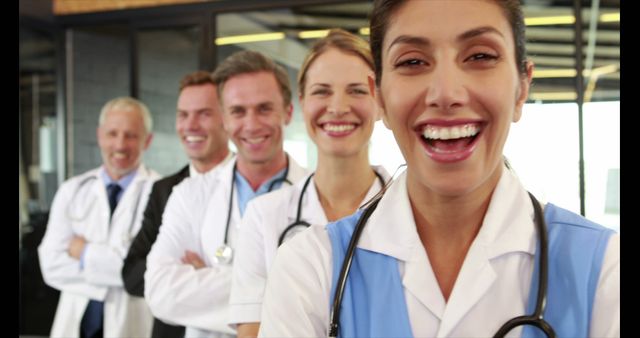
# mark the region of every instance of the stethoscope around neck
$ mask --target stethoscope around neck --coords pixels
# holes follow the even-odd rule
[[[237,161],[235,161],[231,176],[231,185],[228,205],[228,209],[226,221],[224,241],[222,245],[217,248],[214,255],[214,260],[220,264],[231,264],[233,257],[233,249],[228,244],[228,235],[232,213],[233,207],[233,199],[235,187],[237,167]],[[293,184],[288,179],[289,168],[290,168],[288,156],[285,156],[286,160],[286,165],[284,173],[282,177],[273,180],[268,187],[267,192],[271,192],[276,184],[281,183]]]
[[[83,178],[79,183],[66,207],[65,212],[67,218],[74,222],[82,222],[86,220],[96,201],[96,197],[94,196],[82,213],[81,215],[75,214],[70,210],[75,203],[81,189],[88,183],[98,179],[98,177],[94,175]],[[132,240],[134,235],[132,232],[136,219],[136,215],[139,207],[142,196],[144,181],[139,181],[137,185],[136,184],[137,192],[136,202],[133,210],[132,217],[127,230],[122,236],[122,240],[125,245]]]
[[[520,316],[512,318],[502,325],[494,335],[494,338],[499,338],[503,337],[510,331],[519,326],[529,325],[539,328],[547,337],[555,338],[556,334],[551,325],[543,318],[543,314],[546,304],[548,265],[548,247],[547,228],[540,204],[533,195],[528,193],[534,207],[535,219],[535,223],[540,241],[538,286],[535,310],[533,314]],[[329,337],[336,337],[339,331],[341,303],[356,247],[361,234],[370,216],[376,208],[381,198],[381,196],[370,204],[363,212],[356,225],[347,249],[346,255],[343,261],[335,290],[330,318],[329,329]]]
[[[287,236],[291,236],[296,233],[309,227],[311,225],[306,221],[301,219],[302,205],[303,198],[306,192],[306,190],[311,180],[315,173],[312,173],[306,180],[300,193],[297,206],[296,218],[294,222],[287,226],[280,236],[278,242],[278,247],[283,243]],[[382,189],[384,189],[386,183],[384,179],[378,172],[374,170],[374,173],[379,181]]]

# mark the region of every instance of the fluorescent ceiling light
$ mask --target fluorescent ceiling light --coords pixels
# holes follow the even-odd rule
[[[275,33],[267,33],[257,34],[241,35],[231,36],[216,38],[215,42],[217,46],[218,45],[236,44],[252,42],[267,41],[280,40],[285,38],[285,34],[281,32],[277,32]]]
[[[322,38],[328,35],[329,30],[313,30],[311,31],[302,31],[298,33],[298,37],[302,39],[317,38]]]
[[[578,72],[574,69],[569,68],[565,69],[534,69],[533,76],[535,78],[554,78],[575,77]],[[618,71],[619,67],[617,64],[613,64],[605,66],[599,67],[592,70],[583,70],[583,77],[596,76],[600,76],[605,74],[614,73]]]
[[[534,93],[530,93],[529,98],[531,100],[537,101],[539,100],[543,101],[550,100],[569,100],[573,101],[577,99],[577,96],[575,92],[536,92],[538,93],[532,92]]]
[[[243,43],[263,41],[270,41],[284,39],[286,35],[282,32],[277,32],[273,33],[269,33],[242,35],[223,37],[217,38],[215,41],[216,45],[236,44]],[[555,25],[570,24],[575,24],[575,17],[572,15],[565,15],[563,16],[555,16],[535,17],[525,18],[525,25],[528,26]],[[298,33],[298,37],[302,39],[317,38],[322,38],[328,34],[328,30],[315,30],[313,31],[302,31]],[[600,15],[599,22],[620,22],[620,12],[615,13],[609,13]],[[364,35],[370,35],[370,31],[369,27],[363,27],[359,29],[359,34]]]
[[[571,77],[575,77],[577,73],[575,69],[539,69],[541,70],[534,69],[533,76],[535,78],[558,78]]]
[[[525,18],[525,25],[528,26],[555,25],[570,24],[575,24],[575,17],[572,15],[564,15],[562,16],[556,16],[534,17]],[[620,13],[618,12],[617,13],[613,13],[601,14],[599,22],[620,22]],[[359,31],[361,35],[370,35],[369,27],[362,27]]]
[[[525,18],[525,25],[527,26],[548,25],[571,24],[575,23],[575,17],[571,15],[567,15],[565,16],[557,16],[537,17]]]
[[[610,64],[610,65],[598,67],[593,69],[592,73],[595,75],[597,74],[598,76],[606,74],[613,73],[617,72],[619,69],[619,65],[617,64]]]
[[[620,22],[620,12],[616,12],[618,13],[614,13],[602,14],[600,17],[600,22]]]

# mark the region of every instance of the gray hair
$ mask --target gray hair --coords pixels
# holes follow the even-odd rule
[[[99,118],[99,125],[103,124],[106,118],[106,113],[111,110],[114,109],[132,110],[136,109],[140,112],[142,116],[145,129],[148,134],[152,133],[153,121],[150,112],[147,106],[141,101],[131,97],[118,97],[109,101],[102,107]]]

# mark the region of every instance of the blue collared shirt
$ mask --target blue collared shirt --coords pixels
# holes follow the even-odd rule
[[[118,202],[119,202],[126,189],[130,185],[134,178],[137,173],[138,169],[136,168],[126,175],[120,178],[119,180],[115,181],[111,178],[103,167],[101,167],[99,173],[102,180],[106,189],[109,184],[116,183],[121,187],[121,191],[118,194],[116,198]]]
[[[235,174],[236,188],[238,193],[237,199],[241,216],[243,215],[247,204],[253,198],[266,193],[270,191],[278,189],[286,178],[284,176],[286,168],[277,173],[264,183],[255,191],[251,187],[248,181],[236,170]],[[271,187],[272,182],[277,180],[277,182]]]

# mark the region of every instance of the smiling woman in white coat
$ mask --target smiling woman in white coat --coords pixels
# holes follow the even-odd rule
[[[62,184],[54,199],[45,235],[38,251],[44,281],[61,292],[51,332],[51,337],[136,337],[149,336],[152,320],[150,311],[143,299],[129,296],[124,289],[120,272],[131,241],[141,226],[142,215],[153,182],[159,178],[158,174],[140,163],[141,154],[151,143],[151,118],[146,105],[132,98],[117,98],[108,102],[102,109],[97,135],[104,166],[72,178]],[[111,215],[106,186],[116,182],[123,190],[113,197],[118,202]],[[88,324],[89,318],[96,318],[95,325]]]
[[[370,43],[377,73],[369,81],[383,110],[383,122],[391,129],[408,166],[405,172],[393,181],[382,197],[362,210],[325,227],[313,227],[282,245],[271,267],[264,298],[260,335],[267,337],[608,337],[620,337],[620,237],[611,230],[549,202],[541,203],[527,191],[516,175],[505,167],[503,149],[512,123],[519,122],[529,91],[534,65],[526,59],[524,21],[520,0],[437,0],[423,1],[375,0],[371,14]]]
[[[310,225],[323,225],[352,213],[381,190],[390,175],[381,167],[371,167],[368,155],[370,138],[379,115],[377,105],[368,85],[367,78],[373,71],[373,61],[367,43],[355,35],[340,29],[332,29],[326,37],[316,42],[305,59],[298,76],[299,97],[308,134],[318,148],[318,164],[315,172],[296,184],[258,198],[250,202],[241,225],[230,303],[230,325],[238,324],[238,337],[255,337],[258,332],[263,293],[270,265],[274,258],[279,245]]]

